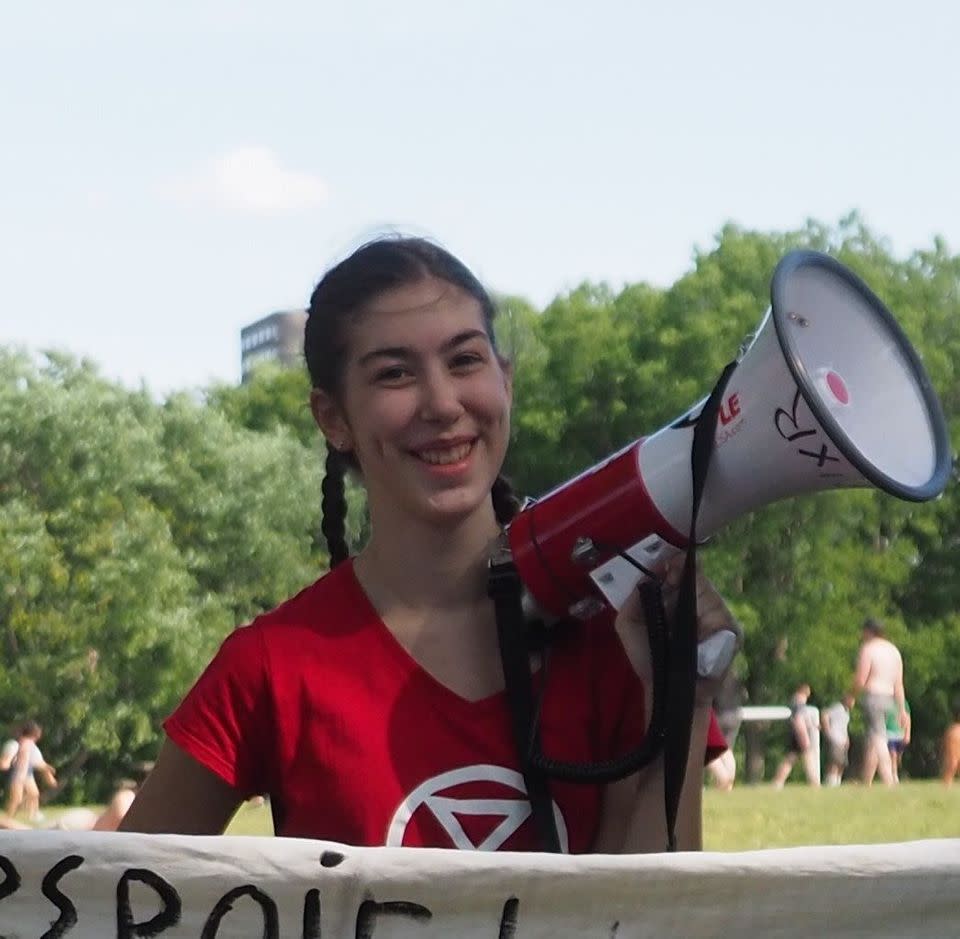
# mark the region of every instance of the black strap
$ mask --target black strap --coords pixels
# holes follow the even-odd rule
[[[530,646],[527,623],[522,608],[522,584],[514,564],[509,563],[491,564],[487,590],[494,602],[500,651],[515,743],[533,817],[543,850],[557,853],[561,850],[547,774],[530,756],[539,749],[538,725],[534,718],[534,700],[529,658]]]
[[[738,362],[734,361],[727,365],[703,406],[695,422],[691,455],[692,487],[691,520],[683,574],[679,588],[675,619],[668,644],[667,712],[668,732],[664,745],[664,795],[669,851],[676,851],[676,823],[688,759],[694,712],[697,675],[697,652],[696,523],[715,440],[715,432],[724,390]]]

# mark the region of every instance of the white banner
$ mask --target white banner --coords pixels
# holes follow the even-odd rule
[[[468,939],[593,937],[597,939],[739,937],[929,937],[939,939],[960,934],[960,840],[933,840],[899,844],[800,848],[725,854],[698,853],[644,856],[563,856],[422,849],[356,848],[316,841],[277,838],[149,836],[116,833],[0,832],[0,937],[7,939],[95,939],[162,936],[166,939],[347,939],[453,937]]]

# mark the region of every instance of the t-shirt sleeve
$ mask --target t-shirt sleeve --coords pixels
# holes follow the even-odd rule
[[[724,735],[719,725],[715,712],[711,709],[708,729],[704,762],[706,764],[711,762],[719,756],[728,748],[728,744]]]
[[[182,749],[244,795],[252,795],[266,790],[265,768],[272,764],[265,752],[273,738],[266,719],[269,712],[268,689],[263,637],[256,625],[238,628],[226,638],[215,656],[175,711],[163,724],[168,737]]]

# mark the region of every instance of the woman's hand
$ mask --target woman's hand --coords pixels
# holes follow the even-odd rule
[[[698,704],[709,704],[727,673],[736,652],[742,645],[742,629],[719,593],[698,564],[696,584],[697,594],[697,637],[699,642],[697,697]],[[634,669],[648,688],[652,686],[652,666],[646,622],[638,590],[634,590],[617,615],[616,628]],[[683,577],[685,557],[681,552],[666,562],[661,574],[664,604],[668,622],[674,617],[679,586]]]

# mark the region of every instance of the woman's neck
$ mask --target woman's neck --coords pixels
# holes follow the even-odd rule
[[[356,559],[355,568],[358,578],[378,608],[388,605],[428,611],[456,610],[476,605],[487,598],[487,563],[491,548],[500,531],[492,509],[479,512],[449,528],[439,529],[434,526],[407,524],[400,530],[392,529],[385,535],[375,526],[369,541]]]

